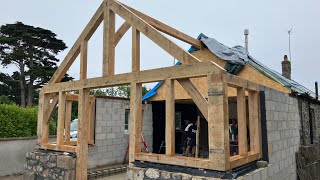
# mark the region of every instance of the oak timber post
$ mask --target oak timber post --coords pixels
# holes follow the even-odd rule
[[[223,73],[219,74],[214,74],[208,75],[208,100],[209,104],[208,111],[208,132],[209,138],[208,136],[209,142],[209,160],[213,167],[218,170],[225,171],[230,168],[230,162],[229,139],[229,131],[228,108],[228,90],[227,85],[225,81],[225,77]]]
[[[174,80],[170,79],[166,79],[165,84],[166,91],[165,110],[166,116],[165,114],[166,119],[165,128],[165,133],[166,151],[166,155],[169,156],[174,156],[175,154],[175,107],[174,88]]]

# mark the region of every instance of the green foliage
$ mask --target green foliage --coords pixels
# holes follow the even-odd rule
[[[8,96],[0,95],[0,104],[14,104],[9,98]]]
[[[94,90],[91,91],[90,94],[96,96],[106,96],[119,97],[130,98],[130,86],[128,85],[123,85],[125,86],[120,86],[109,88],[100,89]],[[147,86],[142,86],[142,96],[143,96],[148,92],[151,90],[146,87]]]
[[[23,108],[16,105],[10,105],[0,104],[0,138],[15,137],[24,137],[35,136],[37,133],[37,118],[38,112],[37,108]],[[55,129],[55,125],[54,123],[50,123],[49,128],[50,126],[50,134],[54,134]]]

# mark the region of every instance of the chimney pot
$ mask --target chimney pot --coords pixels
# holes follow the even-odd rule
[[[288,79],[291,79],[291,63],[288,59],[287,55],[284,55],[284,59],[281,64],[282,64],[282,75]]]

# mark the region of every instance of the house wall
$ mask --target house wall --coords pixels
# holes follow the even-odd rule
[[[283,179],[292,180],[297,179],[295,153],[298,152],[300,144],[300,121],[298,99],[290,96],[281,92],[272,89],[266,88],[262,88],[265,92],[266,117],[267,123],[267,136],[268,142],[269,164],[268,168],[261,168],[254,171],[238,179],[253,179],[257,180],[274,179]]]
[[[25,168],[24,166],[25,162],[25,158],[26,154],[36,148],[36,145],[37,137],[24,137],[20,138],[16,137],[18,138],[0,138],[0,177],[10,175],[14,175],[23,173]],[[54,136],[50,136],[49,138],[49,142],[56,141],[56,137]]]
[[[125,131],[125,110],[130,108],[130,101],[127,99],[116,99],[96,98],[96,114],[95,137],[95,146],[89,148],[88,161],[88,168],[94,168],[100,166],[110,165],[123,163],[127,148],[128,144],[128,139],[129,135],[127,131]],[[152,108],[151,104],[143,104],[143,134],[149,150],[152,151],[152,137],[153,133],[152,120]]]

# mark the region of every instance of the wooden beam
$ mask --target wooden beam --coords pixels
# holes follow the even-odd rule
[[[88,41],[84,40],[81,44],[81,48],[80,63],[80,79],[86,79],[87,77],[87,53],[88,45]]]
[[[50,106],[46,112],[46,116],[45,120],[48,124],[50,120],[50,118],[51,116],[56,106],[57,106],[59,97],[57,93],[53,98],[51,104],[50,102]]]
[[[209,159],[198,158],[181,156],[176,156],[170,157],[172,156],[167,156],[164,154],[141,153],[136,153],[135,155],[135,159],[141,161],[151,162],[155,163],[166,164],[177,166],[191,167],[195,168],[206,169],[222,171],[224,171],[220,164],[210,162]]]
[[[131,83],[130,100],[130,124],[129,122],[130,130],[130,136],[129,159],[129,163],[130,163],[134,162],[135,158],[135,153],[140,153],[141,151],[141,142],[142,122],[142,84],[140,83]]]
[[[49,83],[56,83],[61,81],[61,80],[64,76],[79,54],[80,52],[80,48],[81,44],[84,40],[88,41],[101,23],[103,19],[104,3],[104,1],[97,10],[89,22],[76,41],[68,53],[65,58],[59,66],[58,68],[50,80]]]
[[[119,28],[116,33],[115,38],[115,46],[117,45],[127,31],[130,29],[131,26],[126,20]]]
[[[118,2],[113,0],[109,0],[110,9],[113,11],[124,19],[139,31],[156,43],[156,44],[167,52],[182,63],[184,64],[188,64],[198,62],[200,62],[200,60],[196,58],[196,57],[185,51],[180,47],[171,41],[159,32],[153,27],[149,24],[136,15],[134,14],[129,10]]]
[[[118,74],[111,77],[105,78],[107,77],[92,78],[81,80],[67,82],[63,82],[55,84],[48,84],[42,88],[45,93],[50,93],[62,91],[69,91],[78,90],[82,88],[94,88],[107,87],[130,84],[132,82],[142,83],[155,82],[161,81],[168,78],[175,79],[187,78],[196,77],[201,77],[211,73],[217,73],[222,72],[210,62],[203,62],[198,64],[190,65],[183,65],[171,67],[162,68],[137,72]]]
[[[137,29],[133,28],[132,29],[132,72],[136,72],[140,71],[140,33]]]
[[[180,40],[196,47],[196,48],[201,49],[202,46],[200,41],[194,38],[167,25],[155,19],[136,10],[129,6],[122,4],[124,6],[129,10],[138,16],[146,22],[158,30],[171,36]]]
[[[64,142],[67,146],[68,145],[70,144],[70,125],[71,121],[72,105],[72,101],[66,101],[66,106],[65,121],[65,126],[64,124],[65,129]]]
[[[105,77],[114,75],[115,61],[115,14],[114,12],[110,10],[108,5],[109,1],[104,0],[105,4],[104,11],[104,19],[103,38],[103,76]]]
[[[240,88],[244,87],[246,90],[251,91],[259,91],[259,85],[255,83],[248,80],[242,78],[238,76],[230,74],[227,74],[223,75],[227,77],[225,77],[228,84],[228,86],[236,88]]]
[[[185,79],[179,79],[177,80],[184,89],[190,96],[201,112],[206,119],[207,121],[208,119],[208,102],[205,98],[201,93],[194,85],[190,80],[191,79],[187,78]]]
[[[57,145],[63,145],[64,135],[64,126],[65,122],[66,104],[66,93],[61,91],[60,90],[59,94],[58,115],[57,128]]]
[[[167,156],[174,156],[175,154],[175,107],[174,88],[174,80],[170,79],[166,79],[165,83],[166,97],[165,106],[166,110],[165,111],[166,115],[165,130],[166,153]]]
[[[232,169],[243,165],[248,163],[259,159],[259,153],[257,153],[249,152],[247,156],[242,156],[238,155],[230,157],[230,169]]]
[[[259,114],[259,96],[258,92],[250,91],[248,93],[249,112],[249,124],[250,142],[250,150],[251,152],[260,153],[260,140],[261,142],[260,133],[260,125],[259,127],[260,122],[258,112]]]
[[[237,108],[238,126],[238,139],[239,155],[242,156],[246,156],[248,153],[247,133],[247,132],[246,105],[245,89],[243,88],[238,88],[237,91]]]
[[[87,172],[88,152],[88,137],[87,139],[88,133],[88,115],[87,115],[89,111],[88,104],[89,106],[89,96],[90,90],[88,89],[82,89],[78,91],[80,96],[78,103],[78,122],[77,143],[77,147],[76,152],[77,156],[76,165],[76,179],[83,180],[87,179]]]
[[[221,74],[212,74],[208,76],[208,101],[209,105],[208,118],[208,124],[209,146],[209,159],[211,163],[216,163],[220,164],[220,168],[224,170],[229,170],[230,165],[229,136],[228,99],[228,89],[225,80],[224,76]]]
[[[64,145],[51,144],[45,143],[47,144],[42,144],[41,147],[42,149],[46,149],[47,151],[47,149],[52,150],[66,152],[70,152],[72,153],[76,151],[76,146]]]

